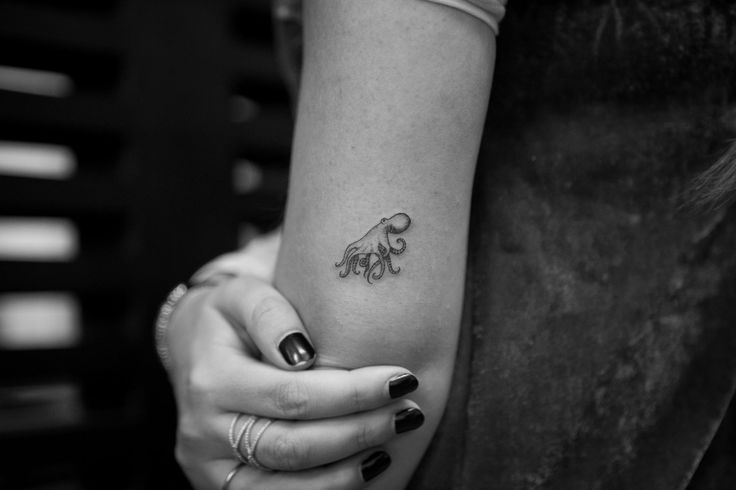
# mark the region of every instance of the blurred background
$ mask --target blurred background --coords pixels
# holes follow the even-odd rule
[[[282,83],[274,50],[269,0],[168,1],[164,0],[0,0],[0,489],[175,488],[187,487],[173,460],[173,405],[165,376],[157,364],[152,345],[152,323],[158,304],[178,280],[184,280],[209,259],[246,242],[254,233],[271,228],[280,220],[285,193],[292,120],[286,90]]]

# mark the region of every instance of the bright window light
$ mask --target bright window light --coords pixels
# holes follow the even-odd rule
[[[0,65],[0,89],[5,90],[43,96],[56,97],[67,97],[73,92],[73,81],[68,75],[61,73],[8,66]]]
[[[34,432],[55,428],[73,426],[82,423],[85,413],[79,386],[66,382],[35,384],[31,385],[25,384],[0,388],[0,434],[6,435],[14,433],[22,434],[30,430]],[[58,487],[60,488],[78,488],[74,485]]]
[[[244,96],[238,95],[230,97],[230,109],[231,121],[235,123],[240,123],[250,121],[256,118],[260,112],[260,106],[253,100]]]
[[[70,220],[53,218],[29,218],[1,217],[0,222],[0,260],[70,261],[78,254],[78,234],[76,228]]]
[[[78,344],[81,335],[80,310],[78,303],[73,296],[65,293],[49,293],[14,293],[0,295],[0,348],[9,349],[23,349],[56,348],[70,347]]]
[[[0,140],[0,174],[38,178],[59,179],[69,179],[76,170],[76,159],[72,150],[67,147],[55,145],[4,141]]]
[[[235,162],[233,169],[233,183],[235,192],[241,194],[247,194],[255,191],[263,184],[263,171],[257,164],[251,161],[243,159]]]

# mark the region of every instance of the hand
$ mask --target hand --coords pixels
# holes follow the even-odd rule
[[[237,473],[229,488],[289,489],[360,488],[386,468],[391,457],[380,453],[380,446],[405,431],[419,428],[424,418],[416,404],[401,398],[417,387],[416,379],[402,367],[376,366],[351,371],[337,370],[302,371],[311,366],[315,358],[307,333],[291,305],[264,280],[248,276],[239,276],[211,288],[194,289],[181,300],[171,319],[168,338],[172,380],[179,410],[179,422],[176,452],[177,458],[193,485],[199,489],[220,489],[227,474],[238,463],[228,440],[230,425],[237,414],[244,413],[243,423],[251,415],[275,420],[264,433],[255,451],[258,462],[277,472],[266,472],[247,466]],[[257,432],[264,422],[258,422],[253,429]]]

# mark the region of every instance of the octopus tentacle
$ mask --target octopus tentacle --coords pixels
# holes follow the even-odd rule
[[[380,279],[383,275],[385,271],[385,266],[384,257],[378,254],[378,259],[370,268],[366,273],[366,277],[369,283],[372,284],[371,279],[376,280]],[[374,269],[380,265],[381,267],[380,271],[374,272]]]
[[[406,248],[406,243],[404,239],[402,238],[398,238],[397,237],[396,242],[400,247],[401,248],[394,248],[389,241],[390,252],[394,254],[398,255],[404,252]]]
[[[369,253],[367,257],[368,257],[368,260],[366,264],[365,262],[365,266],[363,272],[363,276],[366,277],[368,276],[369,270],[370,269],[372,269],[372,267],[370,263],[370,259],[372,254]]]
[[[352,255],[347,262],[345,266],[345,269],[338,275],[342,278],[344,278],[349,275],[350,271],[353,267],[355,262],[357,261],[358,257],[357,255]]]
[[[358,247],[351,244],[346,249],[343,258],[340,262],[335,264],[336,267],[341,267],[345,264],[352,258],[353,254],[358,248]]]
[[[390,255],[391,254],[387,254],[384,258],[388,267],[389,272],[393,274],[396,274],[400,272],[401,268],[397,267],[396,269],[393,269],[391,260]]]
[[[368,254],[364,257],[362,257],[354,264],[353,268],[353,272],[357,275],[361,273],[360,272],[357,268],[359,266],[364,268],[364,270],[367,269],[370,262],[370,254]]]

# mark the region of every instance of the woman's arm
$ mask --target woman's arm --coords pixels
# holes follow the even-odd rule
[[[424,428],[388,446],[394,464],[376,483],[382,488],[405,486],[431,437],[443,411],[450,380],[461,313],[472,180],[490,90],[495,53],[495,37],[486,24],[458,10],[427,2],[399,0],[346,1],[312,0],[305,3],[305,54],[283,243],[277,264],[276,286],[296,307],[318,350],[317,366],[352,368],[377,364],[400,364],[416,372],[421,384],[414,397],[428,418]],[[406,250],[399,255],[386,249],[402,247],[399,238],[406,242]],[[380,225],[380,220],[399,214],[393,221]]]

